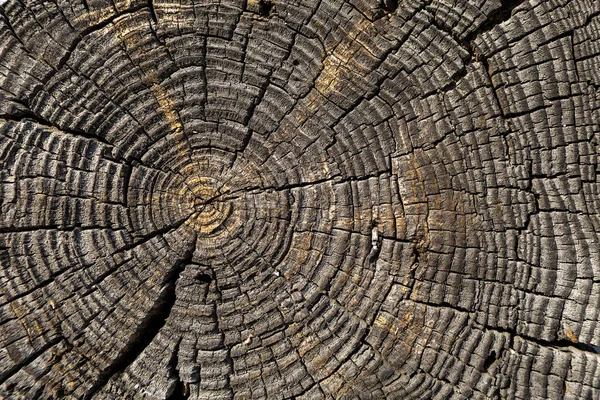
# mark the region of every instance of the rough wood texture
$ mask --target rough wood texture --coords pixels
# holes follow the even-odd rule
[[[600,270],[598,160],[600,65],[600,1],[590,0],[348,0],[289,0],[173,0],[5,0],[0,7],[0,398],[9,399],[354,399],[600,399]]]

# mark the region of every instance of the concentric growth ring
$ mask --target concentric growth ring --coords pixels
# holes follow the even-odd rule
[[[600,13],[590,1],[280,1],[4,0],[0,8],[0,399],[343,399],[598,398],[598,369],[600,274],[597,125]]]

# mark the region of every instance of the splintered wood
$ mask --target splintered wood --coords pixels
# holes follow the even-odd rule
[[[424,399],[600,399],[600,202],[597,173],[600,124],[600,1],[584,0],[111,0],[0,0],[0,399]]]

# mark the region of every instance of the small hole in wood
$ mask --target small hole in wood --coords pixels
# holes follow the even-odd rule
[[[486,359],[483,366],[484,371],[490,370],[489,369],[493,363],[497,360],[497,356],[495,351],[492,351],[488,357]]]
[[[261,17],[268,17],[270,14],[273,7],[273,3],[270,2],[272,1],[264,0],[259,0],[258,12]]]
[[[210,275],[202,273],[201,273],[196,276],[196,281],[200,283],[206,284],[210,284],[212,282],[212,278]]]
[[[294,66],[298,66],[300,63],[299,61],[295,59],[295,60],[292,61],[292,63]]]
[[[390,13],[394,12],[398,7],[398,0],[381,0],[381,7],[385,12]]]
[[[171,396],[167,399],[170,400],[185,400],[189,398],[189,385],[187,382],[183,382],[179,379],[178,378],[175,389]]]

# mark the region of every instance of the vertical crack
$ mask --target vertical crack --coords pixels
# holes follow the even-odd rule
[[[234,394],[231,385],[231,377],[234,371],[233,360],[231,356],[231,348],[226,344],[226,340],[225,333],[220,324],[219,314],[217,310],[217,301],[222,304],[222,294],[215,274],[215,288],[217,296],[217,299],[214,304],[214,316],[216,324],[216,329],[220,335],[223,348],[226,350],[226,356],[225,363],[227,363],[228,369],[229,371],[226,377],[226,383],[225,388],[229,393],[232,399]]]
[[[153,2],[153,0],[148,0],[148,6],[150,13],[152,19],[155,24],[158,23],[158,19],[156,13]]]
[[[183,268],[191,259],[193,253],[189,252],[184,259],[179,262],[170,275],[166,277],[166,282],[163,287],[165,292],[162,297],[158,299],[145,318],[134,333],[129,337],[129,341],[127,345],[122,351],[121,355],[114,360],[110,366],[100,373],[98,379],[91,388],[84,398],[86,400],[90,399],[108,383],[111,377],[122,372],[136,360],[140,355],[150,344],[164,326],[176,301],[176,282]]]
[[[168,396],[166,400],[186,400],[189,396],[189,383],[182,381],[177,368],[179,363],[179,350],[182,339],[180,338],[175,347],[171,358],[169,364],[174,377],[176,381],[175,387],[172,393]]]

